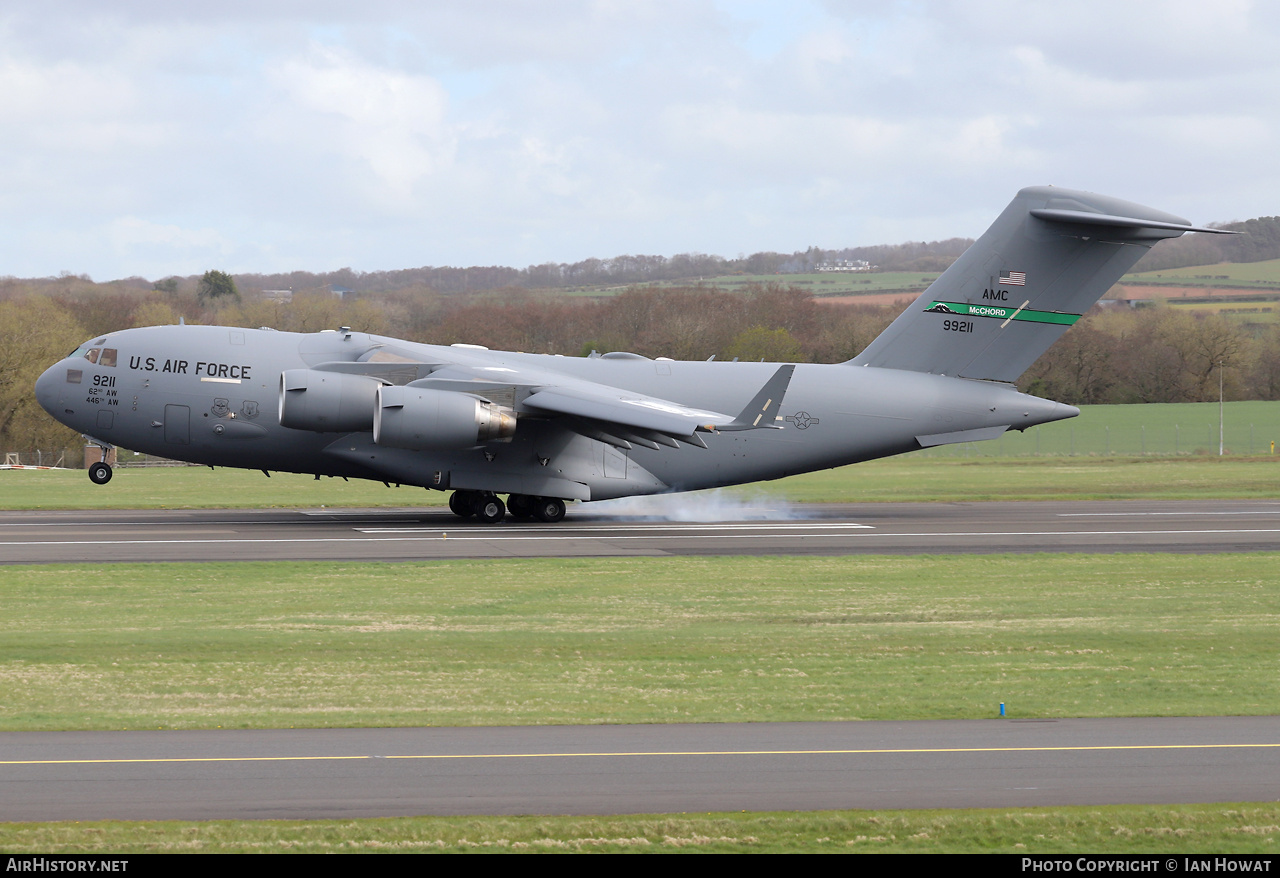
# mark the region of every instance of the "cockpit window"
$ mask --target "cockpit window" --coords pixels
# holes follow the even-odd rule
[[[100,348],[93,348],[84,353],[84,358],[90,362],[96,364],[100,353]]]
[[[97,365],[108,367],[115,367],[117,363],[117,349],[109,348],[103,348]]]

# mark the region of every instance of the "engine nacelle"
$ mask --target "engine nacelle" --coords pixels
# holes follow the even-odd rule
[[[320,432],[363,432],[373,429],[378,388],[382,385],[378,380],[360,375],[304,369],[285,370],[281,375],[279,402],[279,422],[283,427]]]
[[[464,393],[405,386],[380,386],[378,390],[373,426],[374,441],[377,445],[411,450],[468,448],[490,441],[510,441],[516,430],[516,418],[511,411]]]

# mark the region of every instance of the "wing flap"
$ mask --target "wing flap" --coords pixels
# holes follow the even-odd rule
[[[774,422],[795,370],[794,364],[781,365],[737,416],[688,406],[668,400],[596,385],[566,385],[538,389],[523,400],[523,408],[562,415],[585,422],[581,434],[606,433],[622,441],[653,448],[662,445],[678,449],[680,442],[706,448],[705,443],[695,434],[702,432],[737,431],[759,429],[782,429]]]
[[[724,414],[683,406],[667,400],[603,388],[596,389],[579,386],[560,386],[537,391],[522,400],[524,406],[546,412],[570,416],[673,436],[689,436],[699,430],[709,432],[720,426],[733,423],[734,419]]]

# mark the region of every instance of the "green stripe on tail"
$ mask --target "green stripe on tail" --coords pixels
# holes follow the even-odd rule
[[[964,316],[986,317],[1002,320],[1011,320],[1072,326],[1082,315],[1049,311],[1041,311],[1009,307],[934,301],[924,311],[940,313],[951,313]]]

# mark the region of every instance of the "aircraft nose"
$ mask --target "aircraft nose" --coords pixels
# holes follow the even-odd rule
[[[57,418],[60,404],[60,390],[65,382],[65,364],[59,363],[46,370],[37,380],[35,384],[35,393],[37,401],[46,412]]]

